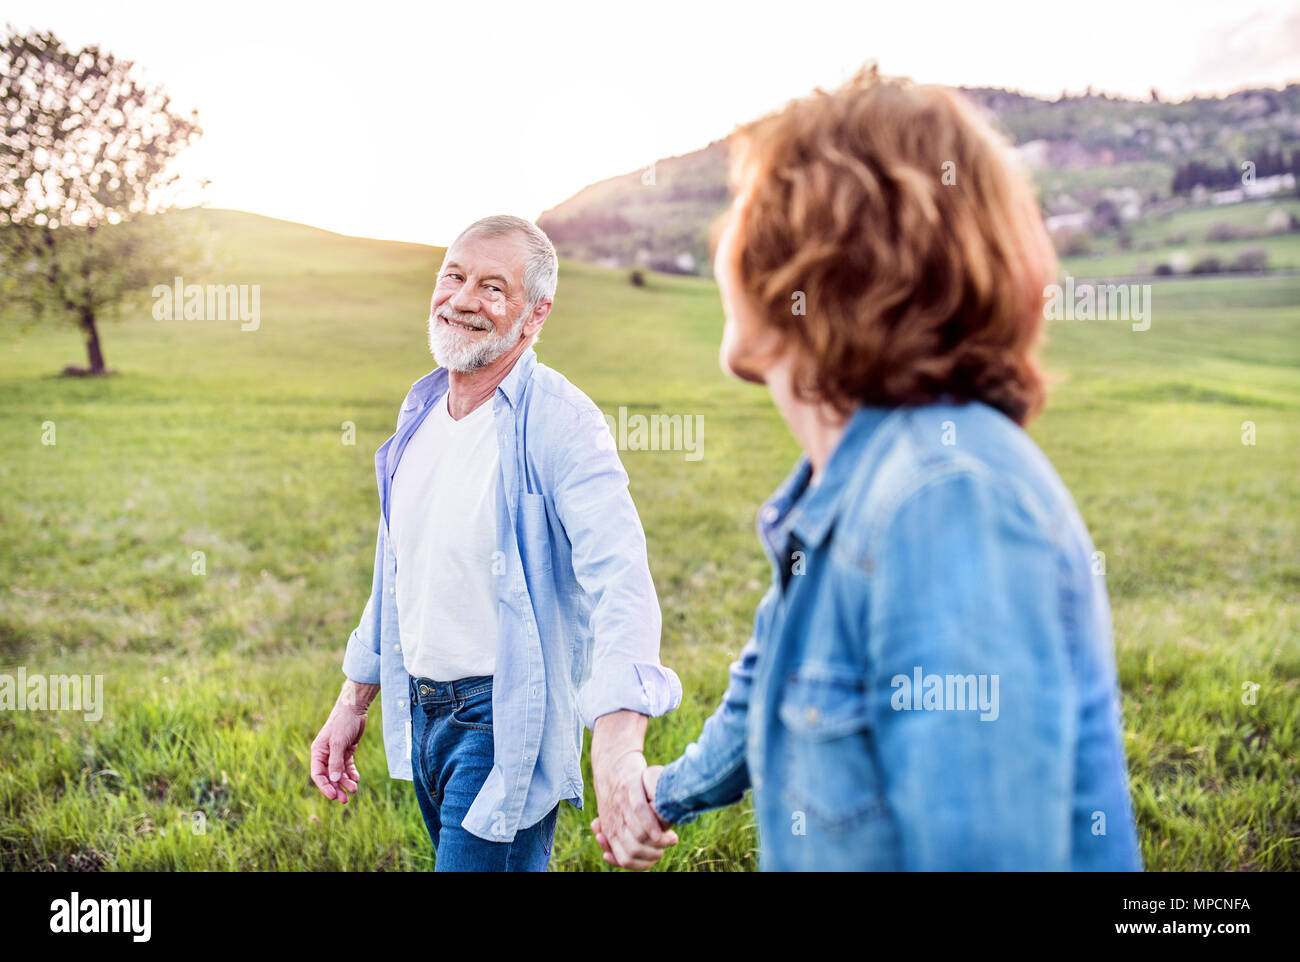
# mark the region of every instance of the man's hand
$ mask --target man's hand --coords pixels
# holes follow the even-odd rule
[[[343,688],[328,719],[311,746],[311,778],[325,798],[347,804],[350,793],[356,793],[359,783],[359,775],[354,759],[357,745],[366,725],[368,705],[381,686],[361,684],[348,679],[344,682]]]
[[[641,750],[647,720],[645,716],[632,711],[619,711],[599,717],[593,729],[592,761],[599,816],[590,825],[607,862],[628,869],[643,870],[655,864],[668,846],[677,844],[677,835],[665,827],[651,806],[643,778],[647,765]]]

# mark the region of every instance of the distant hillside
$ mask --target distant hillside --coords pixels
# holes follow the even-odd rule
[[[1217,203],[1294,189],[1300,167],[1300,85],[1244,91],[1220,98],[1195,98],[1175,103],[1162,102],[1155,90],[1146,102],[1089,93],[1048,100],[1001,89],[969,88],[963,92],[989,111],[996,124],[1011,138],[1034,173],[1049,226],[1074,253],[1087,249],[1092,235],[1121,233],[1128,222],[1187,206],[1211,203],[1214,193],[1239,186],[1242,162],[1250,161],[1257,187],[1248,187],[1246,196],[1219,196]],[[595,183],[542,215],[539,221],[563,256],[614,266],[639,265],[670,272],[699,273],[708,269],[708,226],[727,203],[727,140],[719,140],[693,153],[658,161],[649,168]]]
[[[539,218],[539,225],[546,231],[562,255],[612,266],[639,264],[670,272],[695,273],[708,261],[707,232],[713,216],[727,205],[727,142],[716,141],[702,150],[658,161],[649,168],[593,184]]]

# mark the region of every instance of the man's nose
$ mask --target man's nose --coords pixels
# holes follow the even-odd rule
[[[478,299],[469,292],[463,289],[454,292],[450,299],[450,303],[454,310],[465,313],[477,313],[478,307]]]

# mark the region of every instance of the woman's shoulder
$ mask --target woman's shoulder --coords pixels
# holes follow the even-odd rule
[[[850,528],[868,532],[884,527],[906,506],[942,486],[956,484],[987,492],[990,502],[1022,514],[1044,527],[1057,527],[1076,513],[1072,498],[1049,459],[1022,428],[999,411],[981,402],[932,404],[897,408],[882,424],[849,484],[844,506]]]

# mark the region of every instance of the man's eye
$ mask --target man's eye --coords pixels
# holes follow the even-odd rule
[[[493,285],[487,285],[489,289],[497,293],[502,293],[501,289]]]

